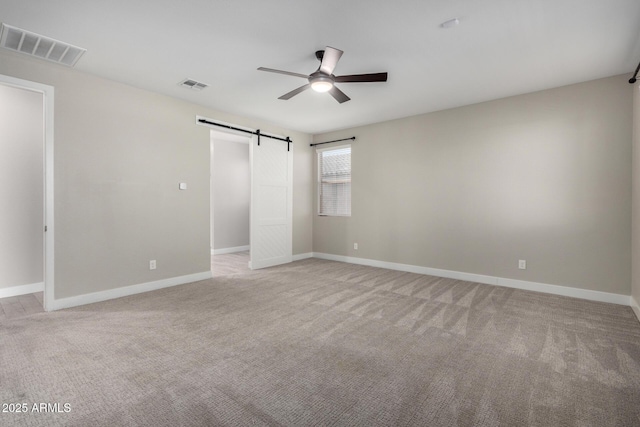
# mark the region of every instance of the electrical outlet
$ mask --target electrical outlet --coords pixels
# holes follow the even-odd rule
[[[519,260],[518,264],[518,268],[521,269],[525,270],[526,268],[526,260]]]
[[[358,243],[354,243],[353,248],[355,249],[353,250],[358,250]]]
[[[150,260],[149,263],[149,269],[151,270],[155,270],[156,268],[156,260]]]

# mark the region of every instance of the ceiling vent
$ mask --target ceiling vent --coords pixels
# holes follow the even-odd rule
[[[67,66],[73,67],[80,58],[86,51],[86,49],[75,46],[34,33],[4,24],[1,25],[0,32],[0,47],[4,48]]]
[[[185,79],[179,83],[180,86],[199,91],[209,86],[208,84],[196,81],[197,80],[189,79]]]

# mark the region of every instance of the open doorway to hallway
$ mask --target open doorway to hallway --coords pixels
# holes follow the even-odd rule
[[[211,240],[212,270],[216,275],[216,266],[221,267],[214,262],[216,255],[240,253],[245,253],[248,262],[248,255],[250,248],[250,204],[251,192],[250,137],[211,130],[211,137]]]

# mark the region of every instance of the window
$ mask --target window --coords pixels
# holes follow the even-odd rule
[[[351,145],[336,147],[317,150],[318,158],[318,184],[319,204],[318,211],[319,215],[334,216],[351,216]]]

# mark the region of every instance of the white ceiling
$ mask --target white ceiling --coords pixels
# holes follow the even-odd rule
[[[242,116],[263,119],[284,127],[312,134],[455,107],[625,73],[631,75],[640,60],[640,0],[339,0],[108,0],[0,0],[1,22],[88,49],[77,64],[76,69]],[[304,79],[257,71],[260,66],[308,74],[319,67],[314,52],[328,45],[345,51],[334,73],[338,75],[387,71],[390,79],[385,83],[337,84],[353,100],[339,105],[330,95],[307,91],[285,102],[277,97],[305,83]],[[212,85],[201,93],[180,87],[176,84],[187,77]],[[441,23],[457,16],[461,25],[451,29],[440,28]]]

